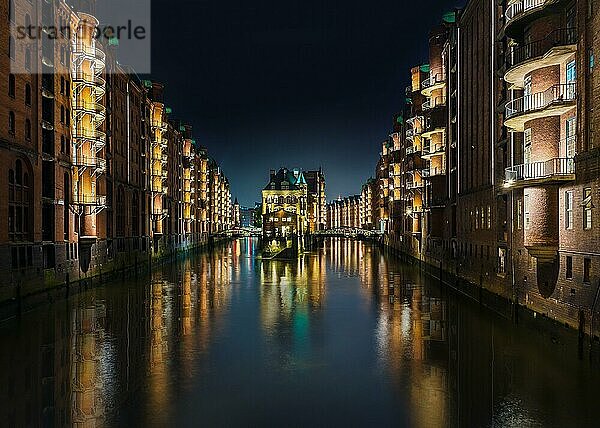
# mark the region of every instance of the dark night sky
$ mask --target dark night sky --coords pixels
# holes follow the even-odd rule
[[[260,199],[260,191],[266,183],[270,169],[284,166],[311,169],[322,166],[326,175],[328,199],[359,192],[361,184],[373,173],[381,142],[388,135],[394,114],[401,109],[411,67],[425,61],[428,31],[441,21],[442,14],[453,9],[460,2],[449,0],[375,0],[370,2],[354,0],[152,0],[152,78],[166,83],[165,99],[175,115],[191,123],[197,139],[221,165],[230,180],[233,197],[237,196],[242,205],[250,205]]]

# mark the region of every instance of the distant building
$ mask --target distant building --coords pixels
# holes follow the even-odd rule
[[[240,209],[240,224],[239,222],[240,227],[249,227],[254,226],[254,217],[255,209],[241,206]]]
[[[263,236],[267,238],[277,238],[304,235],[308,229],[307,210],[308,188],[307,183],[302,171],[296,169],[292,171],[282,167],[279,171],[271,170],[269,182],[262,192],[262,220]]]

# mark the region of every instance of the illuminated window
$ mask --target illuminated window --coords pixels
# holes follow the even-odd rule
[[[529,200],[529,195],[524,195],[523,199],[524,219],[524,227],[527,231],[530,227],[530,221]]]
[[[487,229],[491,229],[492,214],[491,213],[491,206],[488,205],[487,210]]]
[[[583,209],[583,228],[586,230],[590,230],[592,227],[592,206],[593,208],[592,199],[592,193],[591,188],[584,188],[583,193],[583,203],[582,201]]]
[[[506,272],[506,249],[504,248],[499,247],[498,250],[498,273],[501,274],[505,274]]]
[[[572,229],[573,227],[573,192],[571,191],[566,191],[565,194],[565,229]]]

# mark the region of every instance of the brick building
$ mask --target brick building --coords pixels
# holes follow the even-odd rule
[[[232,222],[230,189],[226,178],[214,160],[209,162],[206,150],[195,145],[191,128],[173,119],[163,99],[163,86],[155,82],[141,81],[131,69],[117,62],[118,48],[114,43],[103,44],[91,35],[97,22],[93,15],[93,2],[81,2],[86,9],[76,9],[64,1],[40,2],[15,0],[0,3],[0,14],[7,22],[0,26],[0,108],[0,164],[5,173],[0,176],[0,274],[6,279],[0,286],[0,301],[32,293],[63,283],[108,272],[204,242],[210,233],[228,229]],[[45,25],[55,25],[59,37],[17,40],[13,36],[16,26],[34,25],[43,17]],[[216,183],[216,192],[211,187],[211,180]]]
[[[595,57],[597,53],[600,16],[592,1],[525,1],[489,2],[470,0],[463,9],[444,14],[441,24],[430,32],[428,62],[410,70],[411,84],[406,90],[407,100],[401,124],[395,120],[389,140],[383,144],[376,170],[373,208],[369,219],[367,198],[370,186],[363,186],[360,205],[362,224],[386,231],[386,241],[397,249],[438,267],[441,263],[450,276],[485,288],[509,300],[564,323],[598,333],[600,256],[598,252],[597,199],[600,193],[599,145],[596,140],[600,94]]]

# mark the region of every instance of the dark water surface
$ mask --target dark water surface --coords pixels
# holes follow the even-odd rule
[[[578,359],[576,349],[550,340],[550,336],[507,321],[420,275],[417,270],[365,243],[342,240],[329,240],[323,249],[294,262],[257,261],[256,241],[248,239],[172,264],[139,281],[127,280],[92,289],[23,314],[21,318],[0,323],[0,426],[128,426],[273,425],[280,426],[367,425],[431,427],[442,426],[598,426],[599,370]]]

